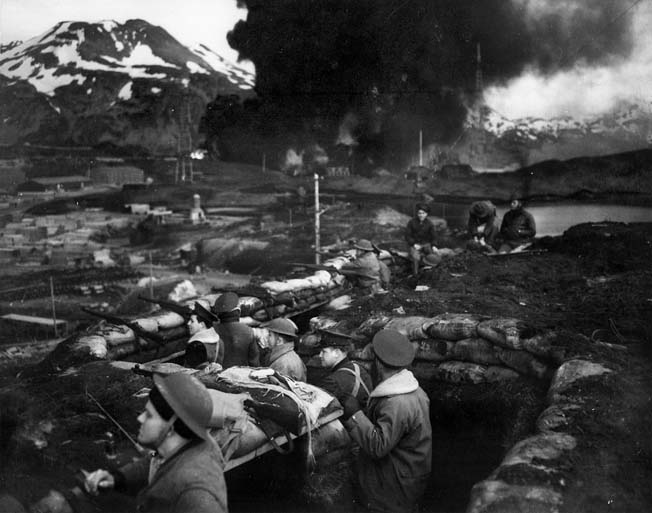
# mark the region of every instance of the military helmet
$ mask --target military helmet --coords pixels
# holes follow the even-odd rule
[[[176,373],[167,375],[154,374],[154,383],[167,403],[177,416],[191,431],[204,440],[212,440],[207,430],[213,409],[213,405],[208,391],[204,385],[196,378],[184,373]]]

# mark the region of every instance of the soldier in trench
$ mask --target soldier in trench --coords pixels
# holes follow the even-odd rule
[[[277,318],[261,325],[261,328],[266,328],[270,333],[268,350],[261,353],[261,365],[268,367],[283,375],[298,381],[307,381],[307,372],[306,367],[299,355],[295,351],[295,341],[297,334],[297,326],[291,320],[282,318]]]
[[[432,428],[430,422],[429,399],[414,376],[407,368],[415,357],[415,348],[407,337],[395,330],[383,329],[372,338],[372,349],[374,354],[372,377],[375,387],[370,394],[368,404],[364,409],[356,397],[349,395],[343,401],[343,423],[352,439],[360,448],[358,455],[358,485],[360,505],[368,512],[415,512],[426,488],[431,470],[432,450]]]
[[[346,276],[362,289],[362,292],[366,294],[375,294],[384,291],[384,289],[389,283],[389,270],[386,265],[377,258],[377,249],[369,240],[361,239],[353,245],[356,250],[357,258],[341,267],[340,273]]]
[[[187,343],[184,358],[184,366],[202,370],[221,370],[221,366],[218,362],[223,361],[223,353],[224,349],[220,341],[220,337],[213,327],[214,315],[203,307],[200,303],[195,303],[193,313],[188,320],[187,326],[190,337]]]
[[[225,369],[234,366],[241,366],[260,367],[260,350],[252,328],[240,322],[239,296],[233,292],[225,292],[218,297],[213,306],[213,312],[219,317],[219,322],[214,323],[214,327],[221,340],[223,348],[223,359],[219,362]]]
[[[224,459],[220,449],[210,435],[207,428],[213,411],[213,403],[205,386],[195,378],[181,372],[166,376],[154,375],[154,384],[144,411],[138,417],[140,428],[137,442],[155,452],[128,464],[115,471],[99,469],[86,475],[84,486],[87,492],[94,495],[104,488],[136,492],[137,510],[176,513],[194,512],[218,513],[227,511],[227,491],[224,475]]]
[[[356,398],[360,405],[366,406],[372,386],[371,378],[366,369],[348,358],[348,354],[353,346],[351,336],[330,330],[320,329],[320,351],[319,356],[322,366],[330,370],[329,374],[323,377],[316,385],[325,390],[335,397],[342,403],[350,395]]]

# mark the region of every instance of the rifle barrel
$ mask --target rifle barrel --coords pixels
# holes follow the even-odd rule
[[[108,412],[90,392],[86,388],[85,392],[88,397],[92,400],[107,417],[128,439],[140,453],[143,451],[143,447],[135,441],[113,416],[111,416]]]

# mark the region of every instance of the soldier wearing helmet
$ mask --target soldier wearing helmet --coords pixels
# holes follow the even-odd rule
[[[382,291],[381,276],[381,263],[378,258],[376,252],[376,248],[369,240],[361,239],[353,244],[356,251],[356,259],[342,266],[340,272],[351,280],[362,289],[363,293],[372,294]]]
[[[233,292],[225,292],[218,297],[213,306],[213,312],[219,317],[219,322],[213,325],[220,338],[223,349],[223,360],[217,362],[222,364],[225,369],[234,366],[241,366],[260,367],[259,347],[252,328],[240,322],[239,296]]]
[[[296,325],[291,320],[283,318],[277,318],[260,326],[266,328],[269,333],[266,345],[268,350],[261,359],[261,365],[272,368],[277,372],[298,381],[307,381],[307,375],[306,366],[295,351],[295,341],[298,329]]]
[[[137,491],[136,501],[138,511],[212,513],[227,512],[227,493],[224,475],[224,461],[221,451],[207,430],[213,408],[209,392],[199,380],[183,372],[166,376],[156,375],[145,409],[138,417],[140,427],[137,440],[143,446],[153,451],[150,455],[128,464],[113,472],[102,469],[87,474],[84,485],[88,492],[95,495],[99,490],[113,488],[120,491]]]
[[[344,424],[351,437],[359,446],[358,463],[359,491],[362,505],[370,511],[412,512],[417,510],[418,503],[426,487],[431,469],[432,439],[428,397],[414,376],[406,367],[411,364],[415,355],[415,348],[407,337],[395,330],[383,329],[374,336],[372,343],[374,358],[372,372],[375,388],[371,391],[368,404],[363,410],[355,397],[349,396],[344,401]]]

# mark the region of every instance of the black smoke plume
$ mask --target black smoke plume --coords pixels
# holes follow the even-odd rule
[[[352,135],[359,145],[357,149],[377,160],[395,160],[413,150],[418,131],[423,130],[424,142],[453,140],[459,133],[466,115],[466,107],[476,94],[477,46],[481,46],[483,85],[499,83],[518,75],[529,66],[546,73],[571,68],[579,63],[596,64],[626,57],[634,45],[629,32],[632,12],[619,2],[608,0],[573,0],[561,3],[557,0],[238,0],[239,6],[248,8],[247,20],[239,21],[228,35],[228,43],[244,58],[256,65],[258,103],[254,110],[266,115],[256,123],[334,144],[343,119],[355,119]]]

